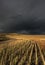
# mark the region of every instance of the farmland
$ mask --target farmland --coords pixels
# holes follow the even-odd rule
[[[33,36],[26,35],[28,36],[24,35],[11,34],[7,34],[9,35],[5,35],[11,39],[5,40],[7,41],[3,40],[5,41],[0,41],[0,65],[45,65],[45,36],[35,36],[31,35]]]

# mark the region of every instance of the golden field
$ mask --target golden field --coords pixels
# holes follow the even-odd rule
[[[41,48],[45,48],[45,35],[29,35],[17,34],[13,33],[13,34],[6,35],[10,38],[17,39],[16,41],[26,40],[30,40],[34,42],[38,42],[41,46]]]
[[[1,40],[0,40],[0,65],[45,65],[45,35],[23,35],[24,34],[8,33],[8,34],[5,33],[5,34],[0,34],[0,38]],[[6,38],[4,40],[2,38]],[[2,38],[1,38],[1,35],[2,35]],[[8,39],[8,38],[10,38]],[[4,36],[3,35],[4,35]]]

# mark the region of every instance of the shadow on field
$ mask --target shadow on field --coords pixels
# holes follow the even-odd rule
[[[6,41],[11,39],[5,35],[7,34],[0,34],[0,42]]]

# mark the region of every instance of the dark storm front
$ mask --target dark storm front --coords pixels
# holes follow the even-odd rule
[[[11,32],[22,33],[25,34],[23,33],[28,34],[45,34],[45,0],[0,0],[0,32]]]

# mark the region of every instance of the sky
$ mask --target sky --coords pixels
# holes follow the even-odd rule
[[[0,0],[0,32],[11,33],[17,33],[30,34],[45,34],[45,0]]]

